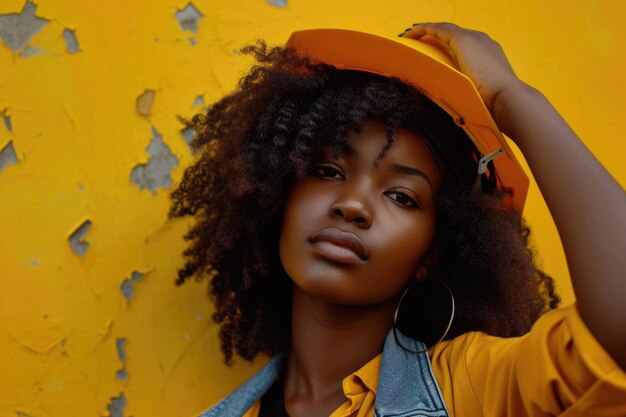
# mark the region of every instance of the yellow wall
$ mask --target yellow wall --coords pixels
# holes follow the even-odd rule
[[[626,98],[626,3],[620,0],[576,1],[414,0],[392,1],[287,0],[193,1],[201,16],[196,30],[183,30],[175,14],[187,6],[187,0],[89,2],[85,1],[42,0],[30,5],[21,0],[2,0],[0,6],[0,108],[0,199],[0,416],[191,416],[209,406],[257,369],[261,362],[228,370],[222,363],[204,284],[173,285],[187,222],[166,220],[169,172],[175,182],[192,159],[175,116],[201,111],[198,95],[208,104],[232,87],[250,61],[232,52],[258,35],[273,43],[283,42],[292,30],[309,27],[338,26],[396,34],[414,22],[448,20],[488,32],[503,45],[519,75],[545,93],[622,185],[626,183],[624,105]],[[557,278],[568,303],[573,300],[560,243],[544,204],[533,183],[526,210],[546,270]],[[162,173],[154,193],[143,186],[152,172]],[[71,246],[68,238],[88,220],[84,226]],[[73,33],[79,47],[71,45]],[[578,192],[576,183],[568,192]]]

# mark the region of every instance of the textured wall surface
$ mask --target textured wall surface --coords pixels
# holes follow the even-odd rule
[[[396,34],[414,22],[448,20],[487,32],[501,42],[520,77],[543,90],[598,157],[622,184],[626,184],[624,104],[626,100],[626,2],[574,0],[506,2],[490,0],[404,1],[264,0],[182,0],[85,2],[61,0],[1,0],[0,13],[0,416],[193,416],[227,393],[260,366],[263,360],[229,369],[222,364],[204,284],[189,283],[179,289],[173,286],[187,223],[167,221],[168,192],[192,159],[187,143],[194,132],[183,131],[175,115],[190,116],[229,90],[251,62],[233,51],[260,36],[272,43],[284,42],[293,29],[333,26]],[[556,277],[568,303],[573,299],[558,235],[534,183],[525,210],[546,270]],[[567,192],[578,192],[576,183]]]

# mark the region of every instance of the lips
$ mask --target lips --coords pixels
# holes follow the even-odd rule
[[[325,228],[313,235],[309,240],[310,243],[315,244],[322,250],[322,255],[326,255],[331,258],[337,258],[335,260],[348,262],[351,254],[348,252],[352,252],[352,257],[356,256],[361,261],[366,261],[369,257],[367,249],[361,240],[354,233],[346,232],[336,228]]]

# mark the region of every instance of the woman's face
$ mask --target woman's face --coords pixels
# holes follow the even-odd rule
[[[347,141],[351,151],[334,160],[331,149],[326,150],[311,172],[291,189],[286,200],[279,249],[282,265],[295,284],[306,293],[332,303],[351,305],[375,304],[387,301],[396,296],[409,279],[426,274],[428,259],[427,252],[434,237],[435,227],[434,195],[441,183],[440,172],[433,157],[424,141],[415,133],[401,129],[397,130],[393,145],[374,168],[374,163],[386,142],[385,126],[377,121],[367,121],[360,133],[352,132]]]

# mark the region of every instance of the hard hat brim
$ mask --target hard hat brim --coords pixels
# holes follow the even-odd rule
[[[529,179],[494,121],[471,80],[456,68],[454,62],[444,49],[438,46],[435,42],[397,37],[390,37],[352,30],[323,28],[304,30],[293,32],[285,45],[295,49],[299,56],[308,56],[312,61],[332,65],[338,69],[345,69],[365,71],[389,77],[394,76],[417,89],[446,111],[460,127],[464,129],[483,157],[503,147],[504,153],[494,159],[497,187],[506,193],[508,202],[513,205],[518,212],[522,212],[528,191]]]

